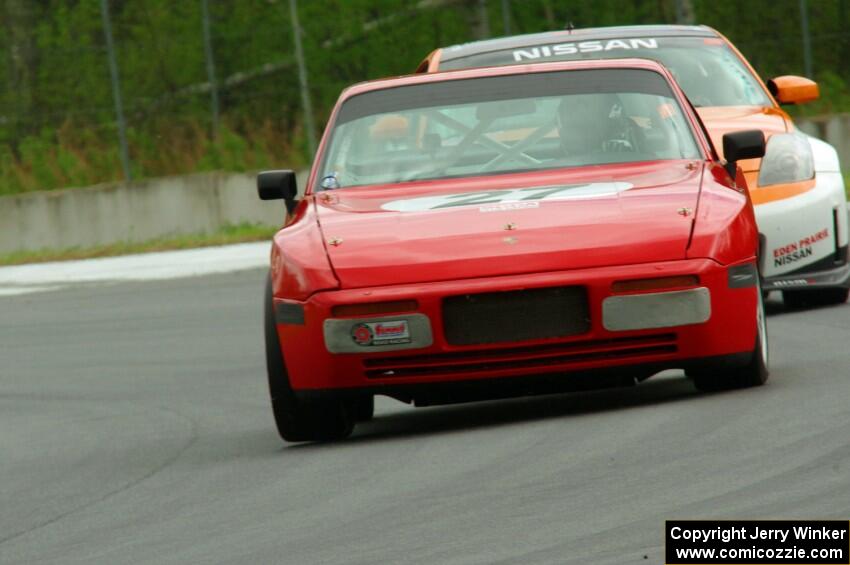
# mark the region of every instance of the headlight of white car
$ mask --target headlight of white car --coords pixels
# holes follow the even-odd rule
[[[768,141],[765,156],[762,161],[758,181],[759,186],[766,186],[804,181],[814,177],[814,165],[811,147],[805,136],[795,133],[773,135]]]

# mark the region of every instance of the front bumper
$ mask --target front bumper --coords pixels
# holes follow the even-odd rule
[[[761,260],[760,269],[766,290],[786,288],[793,285],[806,286],[841,286],[847,280],[842,278],[847,258],[846,251],[850,234],[843,181],[840,174],[831,172],[819,172],[811,189],[791,197],[756,204],[754,209],[761,240]],[[760,191],[772,190],[768,187],[756,189]]]
[[[400,388],[435,389],[455,383],[511,382],[531,377],[555,383],[608,369],[616,377],[643,378],[665,368],[698,366],[704,360],[743,360],[752,351],[756,333],[757,286],[732,284],[729,269],[705,258],[660,263],[394,286],[321,292],[302,303],[275,298],[276,312],[300,306],[304,315],[278,319],[278,333],[292,388],[298,393],[343,390],[385,392]],[[579,286],[586,288],[589,322],[585,332],[567,337],[471,345],[451,345],[444,335],[443,302],[446,297],[473,294],[556,287]],[[430,323],[428,339],[421,342],[422,347],[410,348],[411,342],[393,349],[355,353],[330,353],[339,346],[325,340],[333,306],[405,300],[416,299],[419,310],[406,316],[425,316]],[[605,324],[604,308],[611,306],[612,284],[616,281],[673,276],[699,275],[701,290],[693,289],[708,301],[686,315],[686,325],[666,326],[664,320],[673,320],[669,312],[654,313],[650,330]]]

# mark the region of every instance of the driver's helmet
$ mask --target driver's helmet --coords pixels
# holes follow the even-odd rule
[[[556,118],[560,139],[560,144],[566,156],[584,155],[604,152],[608,141],[618,136],[616,131],[622,112],[617,96],[613,94],[592,93],[565,96],[559,104]]]

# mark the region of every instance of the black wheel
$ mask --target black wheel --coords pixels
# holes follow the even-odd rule
[[[837,287],[812,290],[787,290],[783,291],[783,301],[787,307],[795,309],[842,304],[846,302],[850,293],[850,289]]]
[[[353,421],[349,407],[343,402],[339,400],[318,401],[308,403],[299,401],[291,389],[278,337],[274,315],[271,284],[270,278],[266,283],[264,317],[266,355],[269,389],[273,413],[279,434],[286,441],[292,442],[309,441],[330,441],[344,438],[350,435],[353,429]]]
[[[360,397],[350,402],[350,408],[352,416],[356,422],[363,422],[371,420],[374,416],[374,396],[368,396],[364,397]]]
[[[750,360],[746,365],[728,370],[724,372],[695,370],[687,373],[694,381],[694,385],[698,390],[706,392],[750,387],[763,385],[768,379],[769,373],[769,352],[767,328],[763,298],[763,294],[759,288],[757,310],[756,314],[757,328],[756,342]]]

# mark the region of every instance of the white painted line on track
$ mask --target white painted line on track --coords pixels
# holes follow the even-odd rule
[[[12,296],[57,290],[61,289],[61,286],[26,286],[22,287],[10,286],[4,286],[0,285],[0,297],[7,296]]]
[[[0,267],[0,296],[23,294],[53,290],[79,283],[122,281],[140,281],[163,280],[232,272],[262,267],[269,264],[270,241],[264,241],[223,246],[139,254],[114,257]]]

